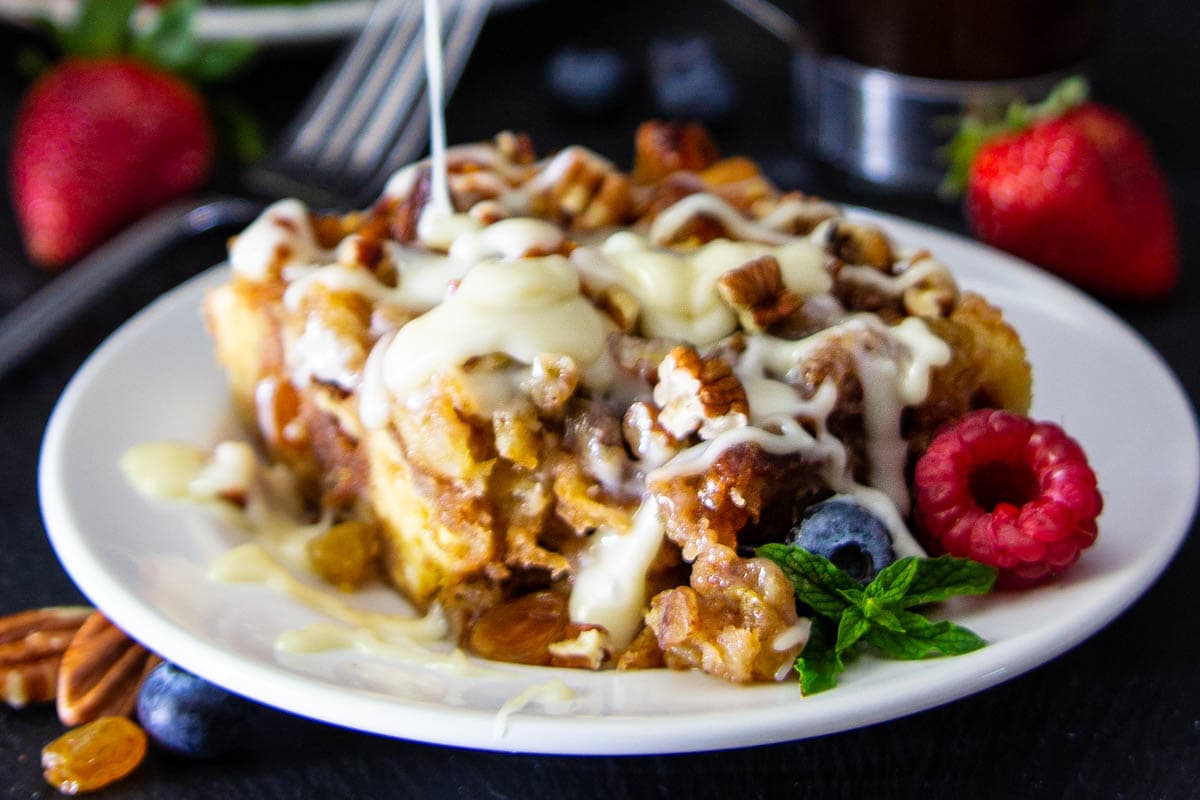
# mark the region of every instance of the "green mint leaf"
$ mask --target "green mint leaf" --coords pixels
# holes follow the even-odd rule
[[[867,598],[861,607],[864,615],[872,624],[896,631],[903,631],[905,627],[894,612],[873,598]]]
[[[60,32],[59,40],[64,52],[72,55],[96,57],[121,53],[127,49],[130,35],[130,20],[139,0],[84,0],[74,25]]]
[[[844,662],[834,646],[835,633],[832,629],[833,623],[826,619],[813,618],[808,641],[795,664],[795,668],[800,677],[801,693],[806,696],[829,690],[836,686],[837,677],[845,668]]]
[[[939,602],[954,596],[984,594],[992,589],[998,572],[995,568],[971,560],[945,556],[936,558],[920,560],[902,602],[903,607],[908,608],[929,603]]]
[[[985,646],[986,642],[971,630],[948,621],[933,622],[917,613],[902,611],[896,614],[904,629],[903,633],[876,626],[867,631],[864,639],[886,657],[905,660],[915,660],[937,655],[957,655],[973,651]]]
[[[810,606],[815,612],[832,620],[838,620],[843,611],[851,604],[841,592],[862,592],[859,583],[823,557],[810,553],[802,548],[776,543],[769,543],[757,549],[756,554],[772,561],[779,566],[793,587],[797,600]]]
[[[900,602],[908,592],[911,584],[918,571],[920,560],[914,557],[908,557],[896,561],[878,573],[865,590],[865,594],[868,598],[872,598],[882,604],[891,605]]]
[[[839,622],[835,650],[839,655],[854,645],[868,630],[871,626],[871,622],[858,607],[851,606],[844,611]]]

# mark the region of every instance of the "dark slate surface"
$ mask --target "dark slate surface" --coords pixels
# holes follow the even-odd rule
[[[886,724],[809,741],[714,754],[619,758],[522,757],[436,747],[363,735],[264,710],[261,736],[244,752],[217,761],[193,762],[154,755],[134,777],[104,793],[112,798],[427,797],[470,798],[700,796],[770,797],[997,797],[1180,798],[1200,796],[1200,672],[1196,667],[1200,630],[1194,575],[1200,564],[1200,543],[1189,540],[1156,585],[1108,628],[1049,664],[974,697]],[[562,41],[616,45],[640,64],[646,45],[658,33],[709,32],[738,79],[743,101],[734,117],[715,131],[726,152],[744,152],[766,162],[781,180],[841,200],[869,204],[957,231],[963,227],[958,211],[927,200],[871,195],[842,178],[798,160],[788,134],[787,56],[778,45],[718,2],[644,4],[550,2],[502,15],[491,22],[449,111],[449,136],[458,141],[482,138],[505,126],[532,132],[541,152],[578,141],[627,163],[635,124],[652,113],[648,92],[640,87],[624,108],[599,121],[564,117],[546,105],[540,81],[546,56]],[[1108,36],[1097,65],[1098,95],[1126,110],[1147,129],[1170,176],[1183,238],[1186,275],[1179,294],[1162,306],[1114,308],[1166,357],[1193,399],[1200,395],[1200,365],[1194,354],[1200,308],[1200,163],[1194,143],[1200,120],[1194,100],[1200,37],[1200,14],[1189,0],[1115,1],[1107,7]],[[56,397],[85,356],[120,323],[161,291],[221,258],[222,236],[212,235],[175,247],[144,275],[80,319],[33,362],[0,380],[0,613],[82,599],[47,545],[38,510],[35,474],[40,437]],[[55,796],[40,779],[40,747],[62,731],[51,709],[0,710],[0,793],[21,798]],[[272,130],[286,119],[331,54],[320,48],[268,56],[230,91],[260,111]],[[45,281],[21,256],[5,188],[0,213],[0,311]],[[7,161],[7,135],[24,82],[10,65],[29,35],[0,28],[0,132]],[[1113,419],[1113,435],[1138,436],[1139,419]],[[235,189],[237,171],[225,168],[216,183]]]

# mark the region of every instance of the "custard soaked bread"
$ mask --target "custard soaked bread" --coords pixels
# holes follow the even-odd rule
[[[835,206],[798,193],[780,193],[744,158],[719,159],[710,138],[698,127],[648,123],[639,130],[633,174],[578,146],[538,161],[527,138],[504,133],[490,143],[450,149],[448,163],[453,214],[430,210],[430,166],[417,164],[396,173],[374,208],[337,217],[317,216],[293,199],[276,203],[231,244],[232,279],[208,297],[207,318],[239,408],[273,459],[290,466],[328,516],[363,523],[378,537],[378,560],[388,579],[419,608],[441,603],[463,644],[488,658],[564,666],[698,668],[732,681],[772,680],[785,675],[808,637],[788,583],[774,563],[752,556],[746,546],[780,540],[808,506],[835,495],[851,496],[886,523],[898,556],[921,552],[907,529],[912,464],[939,425],[979,406],[1027,410],[1031,375],[1019,338],[983,299],[960,291],[947,269],[927,251],[900,249],[875,227],[846,219]]]

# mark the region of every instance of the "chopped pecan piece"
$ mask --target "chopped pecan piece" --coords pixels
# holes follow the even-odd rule
[[[634,295],[620,286],[614,284],[603,289],[596,301],[597,307],[609,317],[621,332],[628,334],[633,332],[641,310],[640,303]]]
[[[659,407],[658,423],[675,438],[682,440],[697,432],[703,440],[711,439],[725,431],[748,424],[748,404],[745,389],[724,360],[715,357],[703,358],[691,347],[676,345],[658,367],[659,381],[653,392],[654,401]]]
[[[894,260],[894,255],[889,240],[878,228],[837,218],[829,223],[828,246],[831,253],[846,263],[860,265],[867,265],[888,273]]]
[[[680,450],[680,443],[658,423],[659,412],[653,404],[645,401],[635,401],[627,410],[621,423],[625,440],[630,449],[639,459],[643,468],[647,470],[653,469],[665,463]]]
[[[665,666],[677,669],[699,669],[733,682],[776,680],[787,671],[807,637],[801,636],[792,587],[776,565],[762,558],[741,559],[728,547],[713,544],[699,555],[693,565],[690,586],[662,591],[653,598],[646,620],[664,654]]]
[[[957,285],[947,269],[933,258],[928,251],[921,251],[897,265],[899,276],[907,275],[919,270],[923,273],[915,283],[904,290],[902,297],[904,308],[909,314],[930,318],[945,318],[958,305],[959,293]]]
[[[499,154],[514,164],[525,165],[533,163],[536,157],[533,143],[531,137],[526,133],[522,132],[502,131],[494,137],[494,146]]]
[[[572,358],[566,355],[540,354],[533,359],[528,389],[533,403],[542,412],[552,417],[560,417],[563,409],[577,389],[580,377],[580,370]]]
[[[718,281],[718,293],[737,312],[743,328],[753,331],[764,331],[772,325],[785,319],[798,310],[803,302],[799,296],[787,290],[783,283],[780,265],[773,256],[763,255],[723,274]]]
[[[571,227],[581,230],[593,230],[621,223],[627,216],[630,206],[630,182],[607,161],[582,147],[570,147],[559,153],[525,184],[531,198],[532,209],[537,216],[558,220]]]
[[[718,149],[703,126],[695,123],[663,122],[655,120],[642,123],[637,130],[634,181],[640,184],[653,183],[674,172],[685,170],[698,172],[707,168],[718,160]]]
[[[611,646],[607,632],[599,626],[579,626],[572,624],[568,629],[577,629],[577,634],[572,638],[567,638],[549,645],[548,649],[552,666],[598,670],[611,656]]]

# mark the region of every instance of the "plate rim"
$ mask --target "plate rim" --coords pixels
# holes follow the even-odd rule
[[[197,14],[196,31],[201,40],[212,42],[248,39],[263,45],[298,45],[334,41],[361,31],[375,4],[375,0],[313,0],[309,3],[289,5],[202,7]],[[73,18],[79,0],[0,0],[0,18],[26,25],[47,19],[61,25]],[[530,3],[535,0],[493,0],[493,10],[502,10]],[[135,18],[135,25],[142,26],[149,24],[154,13],[151,9],[141,8]]]
[[[288,712],[371,733],[429,743],[508,752],[605,755],[671,753],[733,748],[808,738],[895,719],[952,702],[1015,677],[1052,660],[1096,633],[1136,602],[1162,574],[1190,532],[1200,490],[1200,441],[1194,408],[1178,377],[1145,338],[1103,305],[1056,278],[1009,255],[943,229],[883,213],[848,207],[850,215],[876,222],[898,238],[920,237],[935,251],[939,241],[979,249],[981,255],[1015,270],[1036,289],[1067,296],[1089,314],[1097,315],[1134,344],[1160,375],[1185,413],[1191,458],[1179,515],[1139,571],[1122,570],[1099,603],[1072,608],[1048,624],[943,663],[974,666],[949,669],[958,674],[949,690],[935,679],[897,693],[891,685],[854,686],[857,707],[849,711],[833,692],[808,698],[802,731],[786,713],[791,704],[755,708],[746,716],[727,709],[652,717],[641,715],[512,716],[503,739],[492,735],[495,712],[392,697],[406,712],[402,719],[384,718],[364,727],[361,712],[382,702],[378,694],[329,682],[223,649],[202,639],[140,600],[105,571],[96,569],[83,527],[73,517],[58,477],[66,467],[62,445],[73,412],[86,396],[86,388],[123,346],[161,318],[195,302],[192,296],[224,278],[219,266],[200,274],[150,303],[105,340],[72,378],[56,404],[43,439],[38,471],[39,498],[49,540],[71,579],[121,627],[136,632],[146,645],[208,679]],[[647,739],[646,727],[650,719],[664,719],[675,735]],[[744,688],[746,692],[778,690],[777,685]],[[570,672],[543,668],[546,679]],[[720,719],[720,729],[704,724]]]

